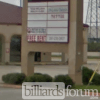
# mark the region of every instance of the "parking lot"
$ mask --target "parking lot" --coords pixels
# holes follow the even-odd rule
[[[62,74],[68,74],[68,66],[64,65],[37,65],[33,68],[35,69],[35,73],[39,72],[37,73],[43,73],[51,75],[53,78],[55,75]],[[20,73],[21,71],[21,66],[15,66],[9,65],[11,66],[6,66],[0,65],[0,84],[2,81],[2,75],[9,73],[16,73],[16,72]]]
[[[34,69],[35,73],[39,72],[37,73],[43,73],[48,74],[53,77],[60,74],[68,74],[68,65],[35,65],[34,67],[35,71]],[[16,72],[20,73],[21,71],[21,66],[17,66],[11,65],[7,66],[3,65],[0,65],[0,83],[2,83],[2,75],[4,75],[8,73],[16,73]],[[83,65],[86,66],[88,66],[86,67],[93,69],[94,71],[98,63],[98,61],[88,61],[88,64]],[[100,67],[99,65],[98,73],[100,73]]]

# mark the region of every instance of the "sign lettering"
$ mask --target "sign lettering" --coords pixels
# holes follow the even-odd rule
[[[67,43],[68,41],[68,33],[69,27],[68,29],[69,25],[68,26],[69,22],[69,0],[65,0],[67,1],[55,2],[57,3],[53,2],[38,2],[36,3],[32,2],[28,4],[28,12],[27,29],[27,36],[28,42],[52,42],[57,43],[55,42]]]

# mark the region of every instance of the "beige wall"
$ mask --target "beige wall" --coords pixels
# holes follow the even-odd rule
[[[0,34],[2,34],[6,37],[6,41],[10,41],[12,36],[15,35],[21,35],[22,31],[22,26],[20,25],[0,25]]]
[[[21,35],[22,30],[22,26],[20,25],[0,25],[0,34],[3,35],[4,39],[2,41],[2,61],[3,63],[8,64],[10,61],[10,51],[9,52],[8,54],[7,51],[7,50],[11,50],[10,49],[10,45],[11,39],[13,35]]]
[[[46,52],[42,52],[41,55],[41,62],[51,62],[51,53]]]

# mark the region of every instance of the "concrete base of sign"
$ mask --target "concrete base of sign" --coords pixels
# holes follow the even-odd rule
[[[27,74],[28,76],[33,74],[34,72],[34,53],[32,52],[31,51],[28,55],[28,63]]]
[[[69,75],[73,80],[76,84],[77,85],[83,85],[82,80],[82,72],[78,72],[75,76],[75,74],[69,74]]]
[[[34,73],[34,54],[36,53],[32,52],[27,53],[25,54],[26,53],[22,53],[22,55],[24,58],[24,63],[22,63],[21,67],[22,66],[28,66],[26,67],[22,67],[22,69],[21,69],[23,73],[24,73],[28,76],[35,74]],[[23,58],[22,61],[23,62]],[[28,58],[28,59],[27,60],[27,58]]]

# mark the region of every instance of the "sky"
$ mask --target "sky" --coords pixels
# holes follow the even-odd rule
[[[6,2],[11,4],[18,5],[19,7],[20,3],[20,0],[0,0],[1,1]]]
[[[19,6],[20,6],[20,0],[0,0],[1,1],[5,2]],[[84,0],[84,21],[83,19],[84,23],[85,23],[87,11],[88,4],[88,0]]]

